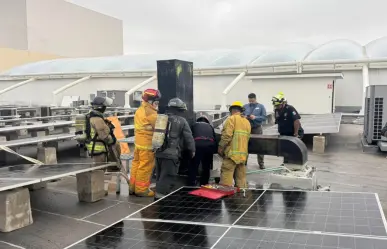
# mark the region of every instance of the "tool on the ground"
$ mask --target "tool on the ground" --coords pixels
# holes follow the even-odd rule
[[[223,197],[232,195],[239,191],[239,188],[228,186],[221,185],[217,184],[206,184],[208,185],[204,185],[199,189],[194,190],[189,192],[189,194],[206,198],[215,200],[219,199]]]

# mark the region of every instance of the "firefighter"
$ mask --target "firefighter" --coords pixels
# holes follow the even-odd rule
[[[251,126],[249,121],[242,114],[244,110],[242,103],[239,101],[234,101],[229,109],[231,114],[226,121],[222,130],[221,137],[218,148],[218,154],[223,157],[223,162],[221,168],[221,175],[220,184],[231,186],[233,185],[234,174],[235,172],[235,182],[237,187],[242,188],[247,188],[246,175],[246,168],[245,164],[248,156],[248,146],[251,130]]]
[[[293,106],[287,104],[287,102],[283,95],[284,94],[278,94],[272,98],[272,102],[275,110],[276,119],[276,123],[278,127],[278,131],[279,135],[284,136],[292,136],[297,137],[301,139],[303,137],[304,131],[301,125],[300,121],[301,117],[297,111]],[[284,158],[284,164],[288,162]]]
[[[166,113],[168,116],[168,124],[165,138],[163,146],[156,151],[156,189],[155,200],[156,200],[174,191],[177,187],[177,179],[181,156],[181,151],[189,151],[192,159],[195,155],[195,144],[190,127],[186,119],[182,115],[187,109],[186,105],[180,98],[174,98],[169,101]]]
[[[143,100],[140,107],[136,111],[134,119],[135,131],[135,142],[134,157],[130,174],[130,181],[129,194],[138,196],[149,197],[154,197],[154,192],[149,189],[152,173],[155,163],[155,159],[152,144],[152,138],[156,120],[159,101],[161,97],[161,93],[157,90],[153,89],[148,89],[143,92],[142,98]]]
[[[104,118],[103,114],[108,106],[110,106],[113,102],[113,100],[107,97],[95,97],[91,104],[93,109],[86,115],[86,134],[88,138],[85,144],[90,156],[91,156],[95,162],[118,161],[120,153],[120,147],[114,135],[114,125],[109,121]],[[112,150],[116,150],[114,151],[118,153],[113,153]]]
[[[216,153],[217,145],[214,128],[210,123],[209,119],[204,113],[197,120],[197,122],[193,125],[192,130],[193,135],[195,142],[196,150],[194,159],[191,166],[188,170],[188,186],[196,186],[196,178],[198,171],[200,163],[202,167],[202,172],[200,180],[200,185],[204,185],[208,184],[210,176],[210,172],[213,161],[213,154]]]

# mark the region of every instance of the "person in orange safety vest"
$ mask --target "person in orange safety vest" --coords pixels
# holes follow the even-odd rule
[[[141,105],[137,110],[134,117],[135,133],[135,142],[134,157],[130,174],[130,179],[129,194],[138,196],[149,197],[154,197],[154,191],[149,189],[152,174],[155,164],[155,157],[152,145],[152,139],[157,116],[158,105],[162,94],[157,89],[148,89],[143,92],[143,101]]]

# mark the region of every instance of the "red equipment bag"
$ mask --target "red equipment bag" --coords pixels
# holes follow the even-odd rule
[[[239,191],[239,188],[228,186],[221,185],[217,184],[209,184],[203,186],[199,189],[194,190],[189,192],[189,194],[210,199],[215,200],[219,199],[223,197],[232,195]]]

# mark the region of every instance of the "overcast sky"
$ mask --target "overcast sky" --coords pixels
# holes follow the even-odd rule
[[[124,41],[125,53],[147,53],[171,51],[216,49],[228,49],[252,46],[267,47],[278,47],[285,43],[292,42],[304,42],[316,45],[335,39],[352,39],[363,45],[370,41],[387,35],[387,1],[382,0],[224,0],[67,0],[82,6],[123,20],[124,26]]]

